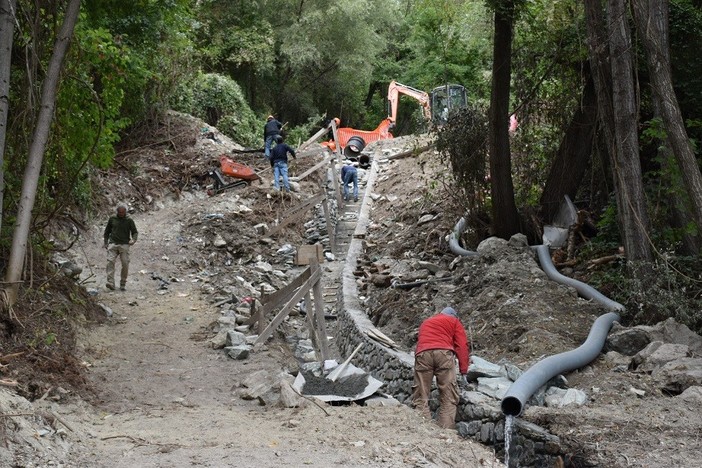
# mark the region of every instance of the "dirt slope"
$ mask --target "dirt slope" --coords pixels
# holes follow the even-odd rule
[[[239,362],[208,346],[222,311],[212,304],[233,294],[240,298],[250,285],[280,288],[295,274],[277,250],[285,243],[302,244],[310,228],[300,223],[290,226],[280,238],[265,242],[253,227],[262,222],[269,223],[299,200],[270,193],[270,170],[257,154],[242,153],[237,157],[255,167],[265,183],[208,198],[202,173],[217,165],[218,154],[241,148],[193,118],[175,115],[148,140],[122,152],[116,170],[97,175],[105,196],[94,201],[97,212],[75,249],[75,261],[83,266],[89,292],[113,312],[104,324],[84,331],[80,353],[96,397],[90,403],[70,394],[58,405],[46,400],[34,404],[51,410],[68,425],[44,451],[25,449],[14,463],[23,466],[200,466],[500,466],[491,449],[474,444],[422,420],[408,407],[317,406],[308,402],[295,410],[266,406],[240,398],[241,383],[255,371],[265,370],[272,374],[295,369],[297,364],[283,335],[278,335],[262,350]],[[448,303],[458,309],[468,330],[475,354],[496,363],[505,359],[524,369],[545,356],[578,347],[601,309],[545,279],[532,255],[520,248],[509,249],[476,259],[458,259],[448,252],[446,236],[462,214],[459,201],[446,182],[446,169],[432,150],[414,157],[383,162],[371,197],[374,201],[363,264],[359,268],[371,275],[391,271],[407,282],[424,279],[412,276],[419,260],[436,266],[445,279],[405,290],[367,283],[360,293],[374,323],[409,351],[414,344],[416,329],[422,319]],[[602,357],[585,368],[568,375],[569,385],[588,392],[588,404],[574,409],[528,408],[522,417],[557,434],[571,452],[566,466],[698,466],[702,420],[695,403],[663,395],[645,374],[622,371],[620,364]],[[103,223],[117,201],[129,201],[141,236],[134,248],[127,292],[107,292],[104,287]],[[300,158],[290,170],[299,173],[313,164],[313,158]],[[300,199],[314,192],[316,184],[307,180],[300,185]],[[284,275],[265,274],[257,269],[266,262]],[[300,328],[298,318],[285,325],[286,334]],[[223,249],[213,246],[219,235],[226,245]],[[631,393],[631,388],[645,391],[643,398]]]
[[[212,349],[208,341],[222,312],[212,304],[235,291],[239,298],[244,282],[261,280],[254,270],[258,261],[270,262],[275,268],[288,268],[276,252],[283,243],[301,244],[305,226],[292,224],[275,243],[263,242],[252,227],[261,222],[272,223],[274,218],[313,191],[317,184],[303,181],[298,196],[283,198],[270,192],[270,170],[258,155],[242,154],[237,158],[253,165],[265,180],[245,189],[226,192],[209,199],[199,175],[216,164],[216,155],[238,147],[195,121],[174,116],[168,128],[175,141],[172,145],[145,146],[126,152],[115,171],[100,176],[106,196],[101,213],[95,217],[74,250],[74,261],[83,267],[88,289],[113,314],[103,324],[85,331],[79,352],[88,367],[87,377],[97,397],[89,403],[71,397],[52,409],[72,429],[64,436],[70,448],[22,458],[74,467],[275,466],[499,466],[490,449],[460,438],[455,431],[442,431],[406,407],[318,406],[304,399],[300,408],[279,408],[240,398],[241,383],[255,371],[266,370],[272,375],[298,367],[285,340],[278,336],[245,360],[232,360],[221,350]],[[131,271],[126,292],[105,290],[102,230],[110,209],[117,201],[129,201],[140,235],[132,251]],[[298,173],[316,162],[312,157],[295,161],[291,170]],[[266,277],[276,289],[290,278]],[[227,241],[227,248],[215,248],[213,242],[219,236]],[[286,327],[301,327],[294,319]]]

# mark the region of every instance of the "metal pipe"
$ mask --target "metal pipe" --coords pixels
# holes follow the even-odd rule
[[[604,306],[607,310],[614,311],[622,311],[626,308],[621,304],[608,298],[591,286],[569,277],[563,275],[556,269],[551,260],[549,248],[546,244],[532,247],[537,250],[540,265],[549,278],[559,283],[571,286],[577,290],[582,297],[593,300]]]
[[[455,254],[463,256],[478,256],[479,254],[475,252],[464,249],[459,245],[459,239],[465,227],[466,220],[462,217],[457,223],[449,237],[449,246],[451,251]]]
[[[619,314],[612,311],[597,318],[594,323],[585,342],[579,347],[573,350],[548,357],[540,361],[530,368],[511,385],[501,402],[501,409],[505,415],[519,416],[522,412],[524,406],[533,393],[552,378],[564,372],[579,368],[587,364],[596,358],[604,345],[606,337],[613,323],[620,320]]]

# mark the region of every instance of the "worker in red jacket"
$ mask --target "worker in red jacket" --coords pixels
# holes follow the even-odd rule
[[[455,369],[455,359],[458,358],[459,370],[465,380],[469,363],[469,348],[465,330],[455,310],[450,307],[446,307],[440,313],[425,320],[419,327],[418,340],[415,353],[415,368],[412,400],[414,407],[419,409],[426,418],[431,419],[428,402],[432,387],[433,376],[436,376],[439,393],[439,409],[437,421],[438,425],[444,428],[454,428],[459,394]]]

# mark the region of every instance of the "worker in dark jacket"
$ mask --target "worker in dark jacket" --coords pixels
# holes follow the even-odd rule
[[[274,116],[270,115],[267,117],[267,121],[264,127],[264,152],[266,158],[270,158],[271,145],[275,139],[275,137],[281,133],[282,125]]]
[[[130,259],[129,255],[131,246],[137,241],[138,233],[136,226],[132,218],[127,215],[127,207],[121,203],[117,207],[115,216],[110,217],[104,231],[104,247],[107,251],[107,265],[106,270],[107,278],[106,287],[111,290],[115,290],[114,272],[115,274],[115,262],[118,256],[121,262],[120,283],[120,290],[125,291]]]
[[[455,359],[458,359],[459,370],[464,381],[467,373],[469,362],[469,348],[465,330],[454,309],[450,307],[445,307],[442,312],[427,319],[420,325],[415,355],[415,368],[412,400],[414,407],[419,409],[427,419],[431,419],[428,402],[432,387],[432,380],[435,375],[439,392],[439,408],[437,420],[438,425],[444,428],[455,428],[455,418],[459,396],[455,366]]]
[[[286,192],[290,192],[290,187],[288,177],[288,152],[296,160],[296,154],[294,149],[283,142],[283,138],[280,134],[275,137],[276,145],[271,149],[270,164],[274,171],[274,186],[276,191],[280,189],[279,182],[279,177],[282,176],[284,188]]]

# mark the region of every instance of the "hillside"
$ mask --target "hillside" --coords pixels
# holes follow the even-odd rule
[[[501,466],[494,452],[503,450],[502,445],[485,446],[423,421],[415,411],[403,405],[317,405],[304,398],[291,408],[260,404],[268,397],[244,398],[251,377],[259,371],[282,380],[300,370],[299,343],[307,338],[303,316],[289,318],[269,343],[239,361],[212,347],[223,317],[234,317],[248,308],[243,299],[262,289],[270,293],[287,285],[299,271],[291,262],[285,245],[298,246],[321,236],[315,223],[304,220],[287,226],[282,234],[269,238],[260,232],[318,189],[312,177],[301,182],[292,197],[270,191],[270,170],[257,153],[237,153],[237,159],[254,167],[264,181],[208,198],[204,173],[218,165],[218,155],[243,149],[198,121],[175,113],[148,139],[122,151],[114,170],[95,176],[102,193],[78,240],[65,255],[82,268],[80,279],[86,291],[82,301],[102,304],[84,315],[103,315],[83,328],[72,364],[54,369],[56,382],[38,381],[33,392],[27,391],[26,374],[14,374],[30,404],[1,389],[0,407],[5,416],[5,449],[0,448],[0,462],[17,466],[335,466]],[[365,194],[371,219],[358,268],[359,297],[374,324],[406,351],[411,351],[420,321],[446,304],[457,308],[468,331],[473,355],[495,363],[509,363],[523,370],[546,356],[573,349],[584,341],[595,318],[605,312],[596,304],[578,298],[574,291],[546,279],[530,249],[517,240],[482,244],[480,257],[458,257],[449,251],[446,237],[462,214],[437,155],[432,150],[393,161],[377,157],[376,183]],[[702,419],[697,410],[700,400],[699,381],[673,394],[653,372],[631,367],[632,358],[608,349],[587,367],[567,374],[567,385],[588,395],[584,406],[529,406],[520,419],[542,427],[560,439],[560,466],[697,466]],[[125,292],[105,290],[102,232],[107,217],[119,201],[127,201],[141,233],[133,250],[130,278]],[[379,143],[375,155],[396,153],[405,145],[418,146],[413,136]],[[327,286],[333,284],[344,258],[327,258],[322,265]],[[301,155],[291,166],[292,175],[303,173],[320,159],[316,154]],[[694,342],[689,342],[688,359],[700,358]],[[388,287],[393,283],[419,283],[415,288]],[[348,216],[350,207],[331,213],[339,218]],[[334,320],[328,320],[329,336],[335,335]],[[60,369],[76,373],[77,379],[62,375]],[[341,312],[330,304],[327,312],[332,316]],[[21,361],[9,362],[8,376]],[[234,295],[240,303],[221,305]]]

